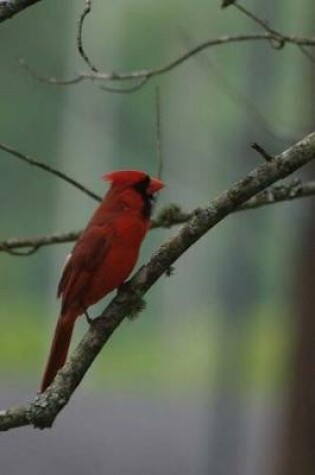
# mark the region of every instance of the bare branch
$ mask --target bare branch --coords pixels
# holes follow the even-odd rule
[[[264,160],[268,161],[272,161],[274,158],[273,156],[268,153],[265,149],[258,144],[257,143],[253,143],[252,145],[251,143],[251,148],[257,152],[262,156]]]
[[[279,36],[282,40],[282,35],[278,32],[270,27],[266,21],[261,19],[255,14],[246,8],[235,1],[234,6],[244,14],[254,21],[256,23],[261,26],[264,30],[272,34],[272,35]]]
[[[97,201],[101,201],[103,199],[99,196],[80,183],[64,173],[50,166],[35,159],[25,155],[9,146],[4,144],[5,143],[0,143],[0,148],[6,152],[30,165],[37,167],[51,174],[60,178],[73,186],[86,194]]]
[[[18,13],[31,6],[37,3],[42,0],[0,0],[0,23],[1,23],[11,18]]]
[[[281,140],[281,143],[290,143],[295,141],[297,137],[301,135],[295,132],[287,131],[285,133],[277,131],[278,128],[272,123],[270,118],[265,116],[258,107],[257,104],[242,91],[238,89],[236,85],[229,80],[229,79],[211,59],[209,55],[202,55],[195,58],[196,63],[200,65],[207,75],[208,80],[227,97],[243,110],[248,116],[252,121],[252,119],[256,122],[271,136],[277,141]],[[182,33],[183,44],[188,48],[191,47],[192,42],[190,36],[186,33]]]
[[[298,180],[293,180],[291,184],[286,184],[276,185],[263,191],[264,192],[259,193],[241,206],[235,211],[239,211],[255,209],[261,207],[286,201],[291,201],[300,198],[310,197],[315,195],[315,181],[308,182],[303,184]]]
[[[40,74],[36,71],[33,70],[27,63],[24,58],[18,58],[17,61],[20,66],[32,77],[37,81],[47,84],[58,85],[69,85],[76,84],[82,81],[83,80],[80,76],[76,76],[71,79],[66,79],[65,81],[58,79],[54,77],[47,77]]]
[[[301,45],[298,46],[303,55],[310,61],[313,63],[315,63],[315,56],[309,52],[309,50],[305,47]]]
[[[83,25],[86,18],[91,11],[92,4],[92,0],[86,0],[86,4],[84,9],[82,13],[79,18],[78,24],[77,41],[77,47],[80,55],[85,62],[92,71],[97,72],[98,72],[98,70],[94,64],[92,63],[87,54],[83,46],[82,35]]]
[[[100,89],[110,93],[126,94],[131,93],[137,91],[143,87],[149,80],[151,78],[147,77],[144,77],[134,85],[132,86],[120,88],[107,86],[100,86]]]
[[[82,13],[79,18],[78,24],[77,43],[77,47],[80,55],[92,72],[98,73],[99,69],[93,64],[86,52],[83,46],[82,34],[83,30],[83,25],[85,20],[87,16],[91,11],[92,7],[92,0],[86,0],[86,4],[84,9]],[[134,85],[127,87],[120,88],[108,86],[102,86],[99,88],[109,93],[126,94],[131,93],[136,91],[140,89],[148,82],[149,78],[144,77]],[[42,76],[38,80],[43,81]]]
[[[156,128],[155,126],[156,134],[156,144],[157,166],[157,177],[161,179],[162,178],[163,170],[163,158],[162,151],[161,128],[161,106],[159,86],[156,86],[155,93],[155,102],[156,124]]]
[[[207,40],[190,49],[176,58],[159,67],[150,69],[144,69],[125,72],[98,72],[90,71],[82,72],[71,78],[63,80],[53,77],[44,77],[31,69],[22,59],[19,63],[36,79],[43,82],[56,85],[73,85],[85,81],[96,81],[100,82],[113,81],[127,81],[146,78],[148,80],[153,77],[159,76],[169,72],[178,67],[194,56],[211,47],[223,45],[231,43],[254,41],[265,41],[279,43],[279,34],[267,33],[261,33],[238,35],[229,35]],[[283,34],[280,38],[283,43],[306,46],[315,46],[315,38]]]
[[[234,212],[253,209],[286,201],[309,197],[315,195],[315,181],[308,182],[303,184],[296,180],[288,185],[280,185],[272,187],[260,193],[238,208]],[[6,252],[13,255],[24,256],[30,255],[45,246],[76,241],[82,231],[75,231],[66,233],[58,233],[42,236],[38,236],[26,238],[13,238],[6,240],[0,242],[0,252]],[[181,207],[175,204],[170,204],[163,207],[156,215],[152,222],[151,229],[163,228],[167,229],[177,225],[186,223],[192,216],[193,212],[183,211]],[[26,251],[14,251],[18,249],[24,248],[30,248]]]
[[[267,21],[263,20],[255,14],[246,8],[235,1],[233,3],[235,7],[247,16],[257,24],[261,26],[265,31],[270,33],[278,38],[277,42],[271,41],[271,44],[274,48],[279,49],[283,48],[285,44],[285,37],[278,31],[268,25]],[[308,51],[306,47],[301,44],[297,46],[305,57],[312,62],[315,62],[314,56]]]
[[[0,251],[2,250],[11,255],[14,256],[23,257],[27,257],[33,254],[39,250],[40,246],[41,245],[34,245],[28,249],[20,251],[18,251],[6,246],[6,243],[4,243],[2,249],[0,247]]]
[[[27,425],[42,428],[50,427],[59,413],[68,402],[77,387],[102,348],[127,315],[134,309],[135,304],[176,261],[184,253],[213,227],[246,202],[278,180],[284,178],[315,158],[315,133],[308,136],[279,155],[272,161],[263,163],[217,197],[207,206],[195,210],[190,220],[172,237],[165,242],[153,255],[147,264],[139,270],[110,303],[90,328],[51,385],[45,392],[37,396],[34,401],[23,406],[1,411],[0,416],[0,431]]]
[[[41,247],[56,244],[63,243],[72,242],[77,240],[79,236],[81,231],[73,231],[66,233],[56,233],[48,235],[24,238],[13,238],[0,242],[0,251],[5,252],[16,255],[20,255],[22,254],[17,254],[14,250],[18,249],[29,248],[31,251],[35,249],[37,252]]]

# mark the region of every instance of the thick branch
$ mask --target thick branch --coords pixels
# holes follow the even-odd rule
[[[134,308],[135,304],[170,267],[176,260],[213,227],[251,198],[275,182],[285,177],[315,158],[315,132],[294,145],[271,161],[263,164],[255,169],[216,198],[207,206],[195,210],[191,218],[176,234],[163,244],[151,258],[149,262],[139,270],[124,288],[120,291],[90,328],[64,367],[57,375],[51,386],[42,394],[37,396],[34,401],[26,405],[0,412],[0,430],[7,430],[16,426],[31,425],[42,428],[50,427],[58,414],[67,403],[92,363],[104,345],[123,320]]]
[[[27,8],[42,0],[0,0],[0,23],[4,22],[6,20],[11,18],[18,13]]]

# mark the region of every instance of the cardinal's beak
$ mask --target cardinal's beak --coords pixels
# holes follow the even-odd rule
[[[160,180],[156,178],[150,178],[150,182],[148,187],[147,190],[149,194],[153,194],[161,190],[165,186],[163,182]]]

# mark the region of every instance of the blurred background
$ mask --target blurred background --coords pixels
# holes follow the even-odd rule
[[[315,475],[315,383],[314,202],[311,198],[232,215],[180,259],[171,278],[162,278],[146,297],[147,308],[135,322],[124,322],[116,332],[51,430],[42,432],[24,428],[0,434],[0,456],[2,474],[66,474],[151,475],[159,474],[232,475]],[[255,140],[271,153],[280,152],[314,129],[314,64],[296,47],[288,45],[279,51],[262,42],[237,43],[208,49],[168,74],[159,77],[134,94],[111,94],[101,90],[97,82],[64,87],[37,82],[16,63],[19,56],[43,76],[68,77],[85,68],[76,51],[76,24],[85,2],[56,0],[42,2],[0,25],[0,141],[62,170],[102,195],[107,187],[99,176],[115,168],[139,168],[155,175],[157,168],[155,133],[155,85],[159,85],[165,188],[157,206],[176,201],[186,210],[205,203],[262,161],[248,146]],[[138,69],[159,66],[209,37],[261,30],[233,6],[221,11],[219,1],[94,0],[93,9],[84,26],[84,45],[94,63],[103,71]],[[39,384],[60,305],[54,296],[64,259],[72,245],[49,246],[26,258],[0,254],[1,332],[0,355],[0,408],[32,400]],[[66,183],[38,169],[33,168],[0,151],[0,240],[81,229],[97,204]],[[282,32],[309,36],[313,34],[315,6],[311,0],[271,2],[248,0],[245,5]],[[140,264],[172,233],[176,230],[153,230],[144,243]],[[74,344],[87,329],[84,319],[77,325]],[[311,178],[311,166],[298,173],[298,178]]]

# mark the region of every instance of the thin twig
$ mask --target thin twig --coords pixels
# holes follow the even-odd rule
[[[251,19],[256,23],[261,26],[264,30],[276,36],[282,37],[282,35],[277,31],[272,28],[268,25],[267,21],[263,20],[255,14],[245,7],[240,4],[236,2],[234,2],[234,6],[240,11]]]
[[[310,53],[307,48],[302,45],[299,45],[298,47],[304,56],[313,63],[315,63],[315,56]]]
[[[90,197],[97,201],[101,201],[102,199],[101,197],[68,175],[48,165],[26,155],[22,153],[3,143],[0,143],[0,149],[31,165],[41,169],[51,174],[60,178],[73,186],[83,192]]]
[[[5,242],[4,241],[1,245],[0,243],[0,251],[4,251],[10,255],[14,256],[23,257],[27,257],[33,254],[38,251],[41,246],[39,245],[34,245],[28,249],[23,251],[18,251],[11,248],[7,246]]]
[[[90,14],[92,6],[92,0],[86,0],[85,3],[85,7],[79,18],[78,24],[77,39],[77,47],[80,55],[84,61],[93,72],[98,72],[98,68],[94,65],[85,51],[83,44],[82,38],[83,26],[85,20],[88,15]]]
[[[48,77],[46,78],[34,71],[26,64],[24,60],[20,60],[20,64],[37,80],[51,84],[60,85],[73,85],[85,81],[125,81],[144,78],[150,79],[150,78],[162,75],[169,72],[183,64],[194,56],[211,47],[223,45],[236,42],[259,41],[269,41],[279,42],[279,35],[272,34],[268,32],[261,33],[238,35],[229,35],[211,39],[199,44],[172,60],[157,68],[136,70],[124,72],[102,72],[84,71],[71,78],[62,80],[55,77]],[[281,40],[285,43],[307,46],[315,46],[315,38],[311,37],[305,37],[290,35],[281,35]]]
[[[132,93],[141,89],[148,82],[150,78],[148,77],[144,77],[136,84],[132,86],[126,88],[126,87],[118,88],[107,86],[100,86],[100,89],[110,93],[127,94]]]
[[[73,232],[61,233],[56,233],[48,235],[23,238],[13,238],[2,241],[0,241],[0,252],[6,252],[8,253],[17,252],[13,250],[27,248],[39,250],[42,247],[55,244],[71,242],[76,241],[80,235],[81,231],[71,231]]]
[[[280,49],[284,46],[286,41],[285,36],[278,31],[268,25],[267,21],[263,20],[255,14],[246,8],[235,1],[233,3],[236,8],[262,27],[265,31],[277,37],[278,37],[278,42],[274,43],[270,42],[276,49]],[[303,45],[299,44],[297,46],[302,53],[306,58],[312,62],[315,62],[315,58]]]
[[[155,92],[155,110],[156,124],[155,128],[156,136],[156,145],[157,167],[157,176],[160,180],[161,179],[163,174],[163,158],[162,149],[161,126],[161,103],[159,87],[157,86],[156,85]]]
[[[83,41],[82,37],[83,31],[83,26],[86,18],[88,14],[90,14],[92,7],[92,0],[86,0],[86,4],[84,9],[82,13],[79,18],[78,24],[77,41],[77,47],[80,55],[92,72],[98,73],[99,69],[93,64],[86,52],[83,46]],[[109,93],[126,94],[131,93],[136,91],[140,89],[148,82],[149,78],[143,78],[136,84],[126,88],[117,88],[109,86],[102,86],[99,88]],[[41,81],[44,78],[40,78]]]
[[[274,139],[283,143],[295,142],[297,134],[292,132],[280,133],[275,132],[275,126],[259,109],[252,99],[238,89],[229,79],[207,55],[196,56],[196,61],[204,70],[210,82],[227,97],[243,110],[247,115],[265,129],[268,134]],[[191,39],[185,32],[182,35],[184,45],[189,48],[192,43]]]
[[[284,35],[283,35],[274,29],[270,27],[266,21],[261,19],[255,14],[248,9],[236,2],[234,2],[234,6],[244,14],[247,16],[256,23],[262,27],[265,31],[270,33],[273,37],[273,38],[270,42],[272,46],[276,49],[282,49],[284,46],[286,41]]]
[[[80,75],[73,77],[74,78],[64,80],[64,81],[51,76],[52,77],[47,77],[43,75],[42,75],[29,66],[29,65],[25,60],[25,58],[17,58],[17,63],[34,79],[39,82],[46,84],[56,85],[60,86],[65,85],[65,86],[70,85],[74,85],[83,81],[83,79]]]
[[[256,143],[252,143],[251,146],[251,148],[260,154],[264,159],[264,160],[269,161],[271,161],[275,158],[267,152],[263,147]]]

